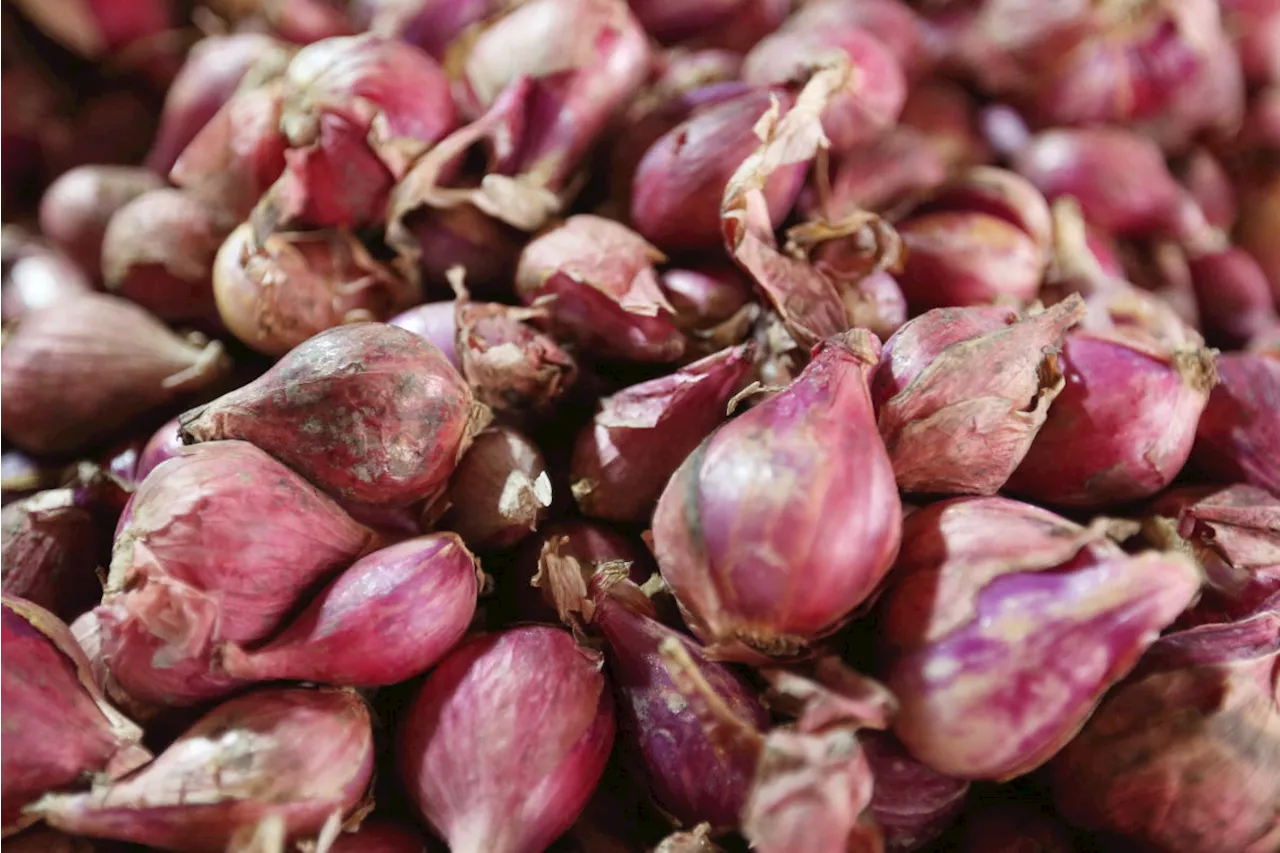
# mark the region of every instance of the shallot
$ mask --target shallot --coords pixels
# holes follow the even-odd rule
[[[114,214],[138,196],[164,186],[163,178],[148,169],[123,166],[95,166],[85,165],[66,171],[49,186],[41,200],[39,216],[41,231],[51,242],[67,253],[86,274],[96,277],[101,263],[104,235]]]

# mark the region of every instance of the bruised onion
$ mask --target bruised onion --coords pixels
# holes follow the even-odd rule
[[[411,332],[381,323],[357,323],[324,330],[293,349],[258,379],[180,417],[183,440],[189,443],[233,439],[249,441],[281,460],[323,489],[342,498],[380,506],[405,505],[437,494],[476,432],[488,421],[489,412],[477,403],[461,377],[438,349]]]
[[[513,545],[535,530],[552,505],[552,486],[542,453],[528,438],[508,427],[493,427],[479,433],[457,465],[444,498],[448,507],[436,526],[458,533],[469,546],[478,550],[500,549]]]
[[[5,225],[2,234],[3,295],[0,299],[3,322],[7,325],[31,311],[60,303],[66,299],[93,290],[93,285],[88,272],[57,249],[39,242],[17,226]]]
[[[401,542],[364,556],[318,593],[306,609],[269,642],[247,650],[234,643],[221,647],[220,667],[234,677],[260,681],[286,679],[365,687],[383,686],[403,681],[428,669],[461,638],[473,616],[478,588],[478,563],[455,534],[437,533]]]
[[[22,807],[45,792],[97,778],[113,778],[129,772],[151,759],[140,744],[143,732],[108,703],[90,676],[88,661],[65,625],[49,612],[21,598],[3,596],[3,668],[3,783],[2,806],[3,828],[5,835],[37,818],[22,814]]]
[[[104,439],[137,417],[178,398],[182,393],[202,389],[223,376],[229,366],[221,345],[180,338],[144,310],[116,296],[85,294],[28,314],[3,344],[3,428],[5,437],[19,446],[37,453],[59,453],[82,449]]]
[[[521,309],[495,303],[477,303],[461,298],[456,304],[457,339],[454,348],[462,374],[480,401],[497,411],[522,412],[544,410],[567,391],[577,377],[577,363],[552,337],[538,330],[530,322],[547,316],[541,309]]]
[[[221,321],[236,337],[253,348],[270,355],[281,355],[319,332],[344,323],[383,320],[417,301],[417,287],[374,259],[354,235],[339,230],[274,233],[258,244],[247,222],[232,232],[219,250],[212,268],[213,292]]]
[[[876,783],[870,809],[885,835],[885,849],[897,853],[908,853],[926,846],[944,831],[956,820],[964,806],[970,783],[938,772],[911,757],[899,741],[889,733],[868,731],[859,734],[861,745],[866,754]]]
[[[601,400],[597,412],[576,438],[570,473],[573,495],[584,515],[622,522],[642,522],[648,519],[656,502],[672,473],[709,433],[724,420],[726,405],[745,383],[752,368],[753,348],[748,343],[710,355],[673,373],[629,387]]]
[[[834,150],[843,151],[874,138],[896,123],[906,98],[906,79],[901,66],[892,52],[873,35],[858,27],[831,22],[828,26],[787,27],[761,40],[744,58],[742,79],[755,87],[804,82],[813,68],[820,67],[835,55],[842,55],[853,67],[844,88],[835,95],[822,114],[822,128]]]
[[[216,314],[212,281],[214,257],[230,229],[219,211],[206,205],[194,196],[181,190],[162,188],[143,193],[119,209],[111,219],[102,238],[102,272],[107,289],[130,299],[165,320],[176,321],[208,319]]]
[[[252,221],[258,238],[280,226],[300,224],[322,227],[347,227],[381,223],[392,184],[407,172],[412,161],[448,133],[457,121],[446,75],[428,55],[404,42],[372,35],[327,38],[304,47],[290,61],[282,82],[283,98],[279,125],[288,141],[285,171],[255,209]]]
[[[398,766],[413,803],[454,853],[528,853],[542,850],[574,823],[600,778],[613,743],[615,727],[613,705],[598,655],[579,647],[570,634],[557,628],[533,625],[474,637],[450,653],[429,675],[413,702],[399,730]]]
[[[60,618],[69,621],[95,605],[101,599],[102,587],[95,571],[109,559],[110,538],[120,506],[104,498],[103,492],[120,488],[100,473],[87,482],[43,491],[6,505],[1,516],[3,537],[2,553],[4,594],[20,597],[51,611]]]
[[[1154,501],[1142,526],[1143,537],[1162,548],[1176,548],[1194,557],[1205,574],[1205,591],[1199,602],[1180,619],[1181,626],[1230,621],[1252,614],[1280,592],[1280,499],[1259,488],[1244,484],[1225,486],[1191,486],[1167,490]]]
[[[1263,853],[1280,845],[1280,708],[1275,689],[1275,669],[1280,656],[1280,613],[1273,608],[1238,622],[1205,625],[1161,637],[1149,650],[1134,675],[1106,698],[1083,730],[1051,764],[1049,776],[1058,808],[1070,822],[1085,828],[1110,832],[1133,844],[1165,850],[1231,850]]]
[[[544,297],[555,296],[547,305],[552,327],[597,355],[642,361],[674,361],[683,354],[686,341],[674,322],[674,310],[661,290],[653,265],[664,259],[662,254],[638,234],[623,225],[591,214],[576,215],[530,242],[523,251],[516,274],[516,292],[527,305]]]
[[[238,683],[210,665],[215,646],[225,641],[247,644],[266,638],[298,604],[300,596],[374,546],[375,534],[349,517],[339,506],[262,451],[243,441],[223,441],[184,449],[174,458],[161,464],[141,483],[121,521],[102,605],[97,610],[103,659],[125,693],[143,703],[180,706],[228,693]]]
[[[719,208],[726,184],[744,159],[760,145],[753,128],[775,100],[785,108],[790,106],[793,98],[784,91],[761,89],[703,108],[656,140],[639,163],[632,180],[630,221],[638,233],[664,250],[686,250],[714,248],[721,242]],[[791,208],[802,186],[807,166],[793,163],[778,170],[770,178],[764,190],[772,220],[780,221]]]
[[[901,490],[912,492],[955,494],[995,494],[1022,461],[1064,384],[1055,354],[1067,330],[1085,315],[1084,303],[1077,295],[1045,311],[1023,315],[1007,309],[988,307],[935,309],[910,321],[887,341],[871,388],[879,423]]]
[[[41,199],[40,212],[40,230],[50,241],[68,254],[88,275],[96,277],[100,271],[104,236],[111,219],[116,212],[138,196],[164,186],[164,179],[149,169],[127,166],[85,165],[66,171],[48,187]]]
[[[832,339],[815,350],[814,360],[788,388],[717,429],[679,467],[663,492],[653,518],[654,547],[660,568],[695,633],[718,652],[746,658],[795,656],[845,623],[887,572],[900,543],[901,511],[891,463],[875,427],[868,382],[879,358],[880,343],[866,331],[856,330]]]
[[[915,757],[939,772],[966,779],[1006,779],[1030,771],[1052,757],[1079,729],[1102,694],[1132,668],[1142,653],[1197,595],[1201,578],[1193,563],[1180,555],[1147,552],[1131,557],[1107,539],[1104,526],[1083,528],[1044,509],[1002,498],[957,498],[915,510],[903,523],[903,548],[880,603],[878,640],[887,684],[902,705],[893,730]]]
[[[217,853],[247,842],[260,821],[270,818],[282,821],[284,837],[295,841],[316,837],[327,823],[337,824],[362,801],[373,772],[373,739],[369,712],[362,698],[352,690],[313,690],[280,688],[260,690],[228,701],[208,712],[144,769],[125,779],[86,793],[48,795],[32,807],[50,826],[70,832],[196,853]]]
[[[1148,497],[1169,484],[1182,468],[1191,452],[1198,421],[1217,378],[1212,353],[1194,344],[1172,348],[1144,334],[1097,333],[1079,330],[1067,334],[1060,357],[1066,382],[1021,464],[1008,480],[1008,491],[1062,506],[1098,507]]]
[[[285,169],[285,151],[289,143],[280,127],[283,98],[281,83],[240,91],[231,97],[205,124],[181,153],[168,174],[172,182],[211,207],[220,211],[230,221],[239,221],[248,216],[261,196]]]
[[[1260,353],[1225,353],[1217,357],[1218,384],[1212,390],[1197,425],[1191,463],[1205,476],[1216,483],[1242,481],[1264,488],[1280,497],[1280,462],[1275,449],[1280,443],[1280,358]]]
[[[161,175],[167,175],[184,150],[248,76],[250,83],[258,83],[281,71],[288,58],[284,46],[274,39],[261,33],[244,32],[225,35],[210,35],[199,41],[191,48],[181,69],[168,88],[156,136],[146,160],[146,167]]]

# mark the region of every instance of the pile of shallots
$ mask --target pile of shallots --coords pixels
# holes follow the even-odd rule
[[[369,853],[942,853],[1278,853],[1280,835],[1280,3],[1263,0],[16,0],[3,6],[3,715],[2,832],[12,850]]]

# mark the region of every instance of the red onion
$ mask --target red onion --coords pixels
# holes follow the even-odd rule
[[[658,622],[645,595],[628,580],[598,573],[591,583],[588,601],[593,611],[589,622],[605,637],[608,666],[618,710],[619,732],[623,747],[642,767],[650,794],[662,810],[684,826],[707,821],[714,830],[727,830],[737,825],[754,776],[759,751],[754,747],[731,749],[711,738],[670,675],[658,648],[668,639],[683,645],[699,679],[730,712],[758,730],[764,730],[769,718],[751,687],[732,670],[709,659],[697,644]]]
[[[473,616],[478,588],[478,564],[455,534],[439,533],[408,540],[364,556],[316,595],[309,606],[274,638],[264,645],[247,651],[232,643],[221,648],[221,668],[234,677],[260,681],[286,679],[368,687],[383,686],[403,681],[430,668],[460,640]]]
[[[1196,469],[1215,482],[1246,482],[1266,489],[1273,494],[1280,495],[1280,462],[1274,449],[1280,445],[1280,358],[1263,354],[1227,353],[1217,357],[1219,384],[1214,387],[1197,425],[1192,460]]]
[[[1077,848],[1071,832],[1047,806],[1035,807],[1031,804],[1010,800],[986,802],[978,809],[966,815],[958,841],[960,853],[1076,853]]]
[[[544,297],[555,296],[547,305],[553,329],[598,355],[640,361],[674,361],[684,353],[685,339],[674,323],[674,310],[662,292],[653,264],[664,259],[659,251],[624,225],[592,215],[576,215],[530,242],[522,254],[516,276],[516,292],[527,305]]]
[[[6,325],[31,311],[58,304],[71,297],[93,290],[93,285],[86,273],[60,251],[40,243],[17,226],[5,225],[3,229],[3,276],[2,317]]]
[[[1210,622],[1225,622],[1251,615],[1280,591],[1280,499],[1254,486],[1239,484],[1228,486],[1192,486],[1165,491],[1152,505],[1141,529],[1145,538],[1160,547],[1180,550],[1193,556],[1205,574],[1206,590],[1200,601],[1180,619],[1183,627]]]
[[[119,486],[99,472],[84,481],[63,488],[46,490],[6,505],[3,510],[3,591],[7,595],[20,597],[51,611],[61,619],[69,621],[98,603],[102,594],[102,586],[96,574],[98,566],[105,564],[110,552],[110,537],[119,508]]]
[[[885,849],[894,853],[908,853],[926,846],[956,820],[964,806],[970,783],[937,772],[912,758],[898,740],[888,733],[869,731],[860,734],[860,743],[867,756],[875,782],[871,811],[885,835]]]
[[[135,483],[141,483],[159,464],[178,455],[182,445],[177,417],[166,422],[149,438],[138,455],[132,478]]]
[[[1250,253],[1262,268],[1270,287],[1273,299],[1280,306],[1280,242],[1274,239],[1277,227],[1280,227],[1280,168],[1268,174],[1252,176],[1249,183],[1241,188],[1241,209],[1235,238],[1239,246]]]
[[[246,32],[227,35],[210,35],[196,43],[191,49],[182,68],[168,89],[156,136],[146,160],[146,167],[161,175],[167,175],[188,145],[232,96],[247,77],[250,86],[280,72],[288,59],[287,49],[273,38],[259,33]]]
[[[1009,299],[1020,302],[1033,299],[1039,288],[1045,267],[1045,258],[1027,234],[1004,220],[988,214],[968,211],[942,211],[914,216],[898,224],[897,228],[907,249],[907,259],[899,279],[909,304],[921,310],[934,307],[982,305],[997,299]]]
[[[836,221],[862,210],[886,212],[908,207],[946,180],[947,166],[932,147],[929,138],[912,128],[899,126],[876,139],[834,157],[830,191],[808,192],[800,200],[801,211],[811,219],[819,215],[828,220]]]
[[[546,626],[527,626],[475,637],[454,650],[427,678],[401,726],[398,754],[401,772],[413,802],[455,853],[531,853],[544,849],[576,820],[600,777],[612,745],[615,725],[612,703],[597,655],[579,647],[567,632]]]
[[[629,580],[638,585],[645,583],[657,571],[652,556],[640,541],[599,523],[581,519],[566,519],[542,525],[535,535],[522,542],[513,563],[499,579],[497,592],[513,621],[560,623],[560,618],[541,579],[541,564],[546,554],[551,553],[566,560],[572,559],[584,572],[581,589],[585,589],[598,563],[630,564]]]
[[[76,784],[90,778],[112,778],[126,774],[151,759],[140,744],[143,732],[108,703],[89,676],[88,661],[64,624],[47,611],[27,601],[4,594],[3,601],[3,777],[3,830],[6,835],[38,818],[22,813],[23,806],[47,791]]]
[[[880,428],[901,489],[908,492],[994,495],[1022,461],[1065,383],[1055,354],[1067,330],[1085,315],[1084,301],[1075,296],[1045,311],[1021,316],[1015,311],[991,307],[935,309],[908,322],[887,341],[871,388]]]
[[[784,110],[792,104],[792,97],[783,90],[758,89],[701,109],[663,135],[648,150],[637,166],[632,182],[630,220],[638,232],[664,250],[710,249],[721,242],[719,207],[727,183],[742,162],[760,145],[753,128],[774,101]],[[790,164],[771,175],[763,191],[771,220],[779,221],[786,217],[802,186],[807,164]]]
[[[297,44],[308,44],[332,37],[351,36],[354,31],[344,8],[346,4],[335,0],[262,0],[254,4],[270,30],[281,38]]]
[[[1115,833],[1134,845],[1167,850],[1230,850],[1264,853],[1280,844],[1280,750],[1280,709],[1275,690],[1276,665],[1280,657],[1280,613],[1273,608],[1239,622],[1204,626],[1164,636],[1151,647],[1135,675],[1109,695],[1083,730],[1049,767],[1056,804],[1069,821],[1083,827]]]
[[[487,298],[507,298],[518,258],[527,235],[472,206],[465,205],[451,208],[422,210],[408,215],[402,226],[393,223],[388,230],[388,239],[401,254],[402,262],[412,269],[415,264],[425,282],[439,290],[449,282],[450,271],[457,267],[465,269],[467,287],[475,296]]]
[[[344,831],[328,849],[328,853],[427,853],[428,849],[427,842],[421,831],[407,824],[375,817],[363,820],[358,829],[351,831]]]
[[[498,0],[353,0],[348,4],[350,16],[359,29],[380,35],[399,38],[425,51],[438,61],[444,61],[450,44],[467,29],[502,10],[504,4]]]
[[[1162,153],[1154,143],[1138,134],[1118,128],[1095,127],[1091,128],[1049,130],[1036,135],[1013,159],[1014,169],[1030,180],[1050,200],[1069,194],[1077,200],[1088,222],[1116,236],[1141,236],[1167,232],[1178,223],[1186,196],[1166,167]]]
[[[505,427],[493,427],[479,433],[455,470],[444,498],[448,508],[436,526],[457,532],[469,546],[477,550],[497,550],[513,545],[534,531],[547,514],[552,502],[552,486],[542,454],[530,440],[515,430]]]
[[[821,27],[787,27],[761,40],[744,59],[742,79],[756,87],[805,81],[815,68],[819,68],[836,56],[844,58],[853,68],[843,87],[836,92],[821,116],[822,128],[834,150],[843,151],[874,138],[896,123],[906,98],[906,79],[901,66],[891,51],[873,35],[855,26],[832,23]]]
[[[283,172],[288,141],[280,126],[283,97],[282,83],[246,89],[232,96],[205,124],[180,154],[168,175],[175,184],[213,208],[222,211],[228,220],[239,221],[248,216],[261,196]]]
[[[451,300],[424,304],[410,309],[390,319],[388,324],[408,330],[428,341],[441,351],[456,368],[461,369],[461,363],[456,350],[457,329],[456,316],[456,303]]]
[[[741,13],[746,4],[741,0],[663,0],[629,0],[629,4],[638,19],[648,33],[661,42],[676,42],[683,41],[723,26],[732,18]]]
[[[959,498],[932,504],[911,514],[903,524],[903,549],[880,604],[879,639],[887,683],[902,705],[893,730],[915,757],[940,772],[961,778],[1002,780],[1025,773],[1045,762],[1075,734],[1103,693],[1131,669],[1144,650],[1198,594],[1200,577],[1193,563],[1180,555],[1149,552],[1131,557],[1107,539],[1104,525],[1083,528],[1043,509],[1002,498]]]
[[[255,443],[331,494],[372,505],[398,506],[429,498],[439,491],[474,435],[489,419],[488,409],[477,403],[461,377],[438,349],[409,331],[378,323],[359,323],[327,329],[295,348],[258,379],[180,417],[182,436],[187,443],[237,438]]]
[[[1221,0],[1220,5],[1222,11],[1224,28],[1233,37],[1242,67],[1248,80],[1253,83],[1274,85],[1280,82],[1280,10],[1269,0]]]
[[[974,98],[958,84],[942,78],[932,78],[913,85],[903,105],[900,118],[901,125],[917,130],[927,138],[943,163],[952,168],[972,167],[994,160],[991,148],[979,130],[977,108]]]
[[[570,475],[573,494],[582,514],[614,521],[640,523],[648,519],[672,472],[724,420],[726,404],[744,385],[752,369],[753,346],[746,343],[706,357],[671,374],[631,386],[601,400],[595,416],[576,437]]]
[[[123,206],[111,218],[102,239],[102,273],[107,289],[130,299],[165,320],[176,321],[206,319],[216,315],[212,278],[215,254],[230,230],[220,211],[204,204],[195,196],[181,190],[163,188],[145,192]]]
[[[1208,343],[1230,348],[1240,347],[1254,337],[1280,322],[1265,274],[1251,255],[1238,247],[1229,246],[1202,252],[1188,251],[1187,258],[1202,327]]]
[[[401,246],[406,242],[397,230],[399,220],[420,207],[451,208],[467,203],[517,228],[534,232],[560,208],[571,178],[613,114],[639,89],[650,67],[650,50],[643,29],[622,0],[534,0],[515,6],[467,40],[457,64],[461,78],[456,89],[461,109],[475,120],[446,139],[418,163],[397,188],[391,203],[391,244]],[[468,148],[486,142],[489,164],[478,186],[446,186]]]
[[[237,682],[210,668],[210,658],[217,644],[228,641],[246,644],[266,638],[297,605],[301,595],[374,546],[375,534],[349,517],[338,505],[257,448],[244,442],[227,441],[183,449],[178,456],[160,465],[141,483],[120,523],[103,605],[97,611],[104,660],[125,692],[141,702],[168,705],[190,704],[228,692]]]
[[[31,0],[17,0],[16,4],[26,17],[52,38],[81,56],[92,59],[101,59],[149,37],[156,36],[174,27],[177,9],[167,0],[146,0],[123,7],[109,0],[79,0],[51,5]]]
[[[25,449],[39,453],[61,453],[85,448],[111,435],[136,417],[174,400],[182,393],[202,389],[223,376],[229,366],[220,343],[203,344],[176,336],[143,309],[115,296],[86,294],[28,314],[4,343],[2,408],[4,437]]]
[[[711,353],[740,342],[747,336],[749,323],[759,313],[752,299],[750,282],[735,268],[719,263],[707,263],[685,268],[668,269],[661,274],[660,287],[675,311],[675,322],[699,349]]]
[[[1049,205],[1038,189],[1023,177],[1004,169],[987,166],[974,166],[963,171],[946,184],[940,187],[916,209],[915,213],[941,211],[971,211],[986,214],[1003,220],[1017,227],[1032,239],[1038,251],[1047,254],[1053,241],[1054,222]]]
[[[820,0],[805,3],[788,18],[785,28],[789,30],[856,27],[873,36],[892,52],[908,76],[924,71],[930,60],[926,50],[924,24],[909,6],[899,0],[860,0],[856,3],[848,3],[843,0]]]
[[[262,820],[282,821],[281,835],[293,841],[316,837],[327,823],[339,824],[346,814],[358,808],[373,772],[373,742],[369,712],[361,697],[352,690],[278,689],[262,690],[227,701],[202,717],[149,765],[127,779],[88,793],[49,795],[33,807],[48,824],[65,831],[196,853],[214,853],[246,843]]]
[[[41,199],[40,212],[40,230],[50,241],[68,254],[87,275],[96,276],[101,267],[103,239],[109,222],[115,213],[139,195],[164,186],[164,180],[152,171],[138,167],[94,165],[78,167],[66,172],[50,185]]]
[[[259,239],[279,227],[300,223],[321,227],[376,224],[384,221],[387,198],[394,182],[405,175],[412,162],[455,127],[456,115],[445,75],[430,56],[403,42],[372,35],[327,38],[301,49],[288,64],[283,82],[283,98],[279,126],[288,141],[285,171],[255,209],[252,220]]]
[[[745,53],[761,39],[778,29],[792,11],[794,4],[785,0],[742,0],[735,13],[722,23],[692,40],[689,45],[697,48],[730,50],[739,53]]]
[[[1008,480],[1007,490],[1061,506],[1098,507],[1148,497],[1169,484],[1187,461],[1196,433],[1196,426],[1217,377],[1211,352],[1198,346],[1168,347],[1148,335],[1078,330],[1066,335],[1060,358],[1066,383],[1020,466]],[[1144,389],[1136,398],[1134,388]]]
[[[270,234],[262,243],[257,243],[247,222],[232,232],[219,250],[212,268],[213,291],[221,320],[241,341],[266,354],[279,356],[323,330],[349,322],[380,321],[418,301],[418,287],[375,260],[356,238],[346,231],[334,230]]]
[[[901,522],[900,505],[889,458],[873,426],[874,414],[867,383],[879,357],[879,342],[866,331],[855,330],[819,346],[811,364],[791,386],[716,430],[675,472],[660,499],[653,520],[654,547],[662,574],[679,601],[692,629],[718,653],[750,659],[795,656],[845,623],[881,580],[897,552]]]
[[[460,362],[462,374],[475,392],[478,399],[499,412],[506,411],[516,413],[545,410],[573,384],[577,375],[577,363],[552,337],[539,331],[527,322],[547,317],[541,308],[521,309],[494,303],[478,303],[460,299],[456,304],[457,343],[454,348]]]
[[[1203,213],[1208,224],[1228,232],[1237,221],[1237,204],[1231,178],[1220,160],[1205,147],[1197,147],[1184,159],[1178,173],[1182,182]]]

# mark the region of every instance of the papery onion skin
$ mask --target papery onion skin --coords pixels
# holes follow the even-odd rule
[[[156,135],[146,159],[147,168],[160,175],[167,175],[186,147],[234,93],[248,73],[256,83],[268,76],[275,66],[282,70],[287,58],[283,44],[264,34],[249,32],[224,35],[210,35],[196,43],[188,54],[184,65],[168,88]],[[272,69],[264,68],[254,69],[254,65],[269,65]]]
[[[1084,301],[1075,296],[1045,311],[1026,315],[991,307],[936,309],[911,320],[887,341],[872,386],[880,430],[894,464],[899,487],[906,492],[996,494],[1017,467],[1031,445],[1063,383],[1054,354],[1068,328],[1084,317]]]
[[[1217,379],[1212,354],[1196,345],[1172,350],[1144,341],[1078,331],[1067,334],[1060,359],[1067,384],[1052,406],[1047,419],[1007,487],[1010,492],[1061,506],[1100,507],[1148,497],[1168,485],[1184,466],[1191,451],[1201,413]],[[1134,388],[1144,388],[1141,398],[1134,397]]]
[[[325,330],[292,350],[263,376],[207,405],[184,413],[180,418],[183,440],[188,443],[238,438],[257,444],[323,489],[342,498],[380,506],[401,506],[433,496],[443,485],[475,433],[487,422],[490,413],[477,403],[461,377],[438,349],[409,331],[379,323],[356,323]]]
[[[782,90],[758,89],[696,111],[692,116],[663,135],[646,152],[637,167],[632,182],[630,221],[638,232],[663,250],[687,250],[708,249],[721,245],[720,206],[726,183],[743,160],[757,149],[760,140],[754,135],[754,126],[775,99],[785,111],[794,99]],[[799,194],[807,168],[805,164],[788,164],[771,176],[765,190],[772,221],[781,221]]]
[[[572,386],[578,374],[577,362],[553,337],[537,329],[533,323],[546,317],[540,309],[525,310],[496,303],[481,303],[459,300],[456,309],[457,340],[454,349],[460,362],[462,374],[480,401],[497,411],[517,415],[544,412]]]
[[[66,831],[195,853],[220,853],[237,840],[242,844],[260,821],[271,815],[283,819],[285,836],[293,841],[316,836],[327,819],[352,811],[364,796],[373,772],[373,741],[369,709],[355,691],[277,688],[257,691],[228,701],[208,712],[143,770],[98,792],[50,795],[33,807],[48,824]]]
[[[840,627],[881,581],[898,549],[902,515],[891,463],[877,432],[867,383],[879,357],[880,343],[866,331],[855,330],[819,346],[813,361],[790,387],[717,429],[675,472],[659,500],[653,522],[654,549],[663,576],[675,595],[694,633],[720,653],[752,659],[800,655],[815,641]]]
[[[471,549],[494,550],[512,546],[534,531],[550,509],[552,502],[552,485],[542,453],[532,441],[514,429],[499,426],[489,428],[479,433],[453,473],[445,499],[449,507],[436,525],[441,529],[456,531]]]
[[[270,234],[260,245],[254,240],[251,224],[244,223],[231,233],[218,251],[212,270],[212,285],[219,316],[228,329],[244,343],[265,354],[279,356],[323,330],[349,322],[382,320],[418,301],[418,288],[375,260],[356,238],[341,230]]]
[[[222,441],[185,449],[159,466],[142,483],[121,520],[102,606],[97,609],[104,659],[123,691],[138,701],[158,705],[188,705],[229,692],[239,683],[210,665],[215,645],[227,641],[246,644],[266,638],[299,603],[302,595],[376,545],[374,533],[348,516],[337,504],[256,447],[241,441]]]
[[[145,310],[119,297],[91,292],[29,314],[5,342],[3,354],[3,428],[5,437],[20,447],[38,453],[60,453],[81,450],[110,437],[136,417],[177,399],[184,392],[205,388],[225,374],[230,365],[218,342],[201,345],[177,337]]]
[[[220,664],[232,676],[260,681],[287,679],[372,688],[401,682],[428,669],[461,639],[474,614],[478,583],[478,563],[455,534],[438,533],[404,541],[365,556],[343,571],[339,577],[317,593],[309,606],[269,643],[247,651],[234,644],[221,648]]]
[[[1133,843],[1164,850],[1231,850],[1253,853],[1275,850],[1280,841],[1280,709],[1276,693],[1275,670],[1280,654],[1280,614],[1273,607],[1247,619],[1231,623],[1206,625],[1165,636],[1152,646],[1136,674],[1110,694],[1081,733],[1051,764],[1049,776],[1058,809],[1077,826],[1114,833]]]
[[[1220,383],[1214,387],[1198,423],[1192,455],[1192,464],[1202,475],[1215,482],[1243,481],[1266,489],[1280,497],[1280,462],[1275,449],[1280,443],[1280,358],[1262,353],[1223,353],[1216,358]]]
[[[128,166],[86,165],[69,170],[49,185],[41,199],[39,216],[41,232],[54,244],[67,253],[87,275],[97,277],[101,266],[103,238],[113,214],[141,194],[165,186],[163,178],[151,170]]]
[[[671,474],[711,431],[724,420],[726,404],[744,386],[752,368],[753,346],[730,347],[684,367],[674,373],[626,388],[601,400],[599,409],[575,440],[570,475],[574,498],[584,515],[621,522],[642,522],[648,519]]]
[[[545,296],[557,297],[547,305],[552,329],[598,356],[661,362],[677,360],[685,350],[685,338],[674,322],[673,309],[662,292],[653,265],[665,258],[640,235],[621,224],[593,215],[576,215],[530,242],[522,253],[516,275],[516,292],[527,305]]]
[[[18,596],[50,611],[66,622],[99,603],[103,591],[95,570],[109,559],[111,531],[114,525],[112,514],[97,506],[83,487],[46,490],[6,505],[0,518],[3,528],[3,590],[6,595]]]
[[[902,705],[893,729],[914,757],[940,772],[960,778],[1004,780],[1042,765],[1070,740],[1104,692],[1131,669],[1147,646],[1196,598],[1201,577],[1193,562],[1180,555],[1149,552],[1130,557],[1107,539],[1103,529],[1084,528],[1040,508],[1003,498],[956,498],[918,509],[903,522],[903,548],[880,603],[878,642],[886,683]]]
[[[937,772],[911,757],[897,739],[887,732],[866,731],[859,734],[860,744],[866,755],[876,781],[870,808],[885,835],[885,849],[894,853],[908,853],[926,846],[944,832],[957,818],[964,807],[970,783]]]
[[[88,661],[65,625],[49,612],[29,602],[6,594],[3,598],[3,779],[2,818],[5,835],[35,819],[21,813],[22,806],[49,790],[70,786],[94,776],[114,779],[149,761],[150,755],[140,745],[143,731],[109,705],[91,679]]]
[[[546,626],[527,626],[475,637],[454,650],[427,678],[401,725],[398,755],[401,774],[414,804],[455,853],[537,853],[568,828],[585,806],[603,770],[614,738],[614,712],[609,689],[596,656],[579,648],[568,632]]]
[[[709,659],[698,645],[607,590],[598,581],[591,584],[596,610],[591,622],[607,640],[606,655],[618,711],[620,744],[637,759],[648,780],[647,788],[659,807],[682,825],[709,822],[714,829],[725,830],[737,825],[755,772],[758,753],[755,748],[732,750],[711,737],[677,686],[658,652],[660,644],[669,637],[683,643],[699,672],[716,696],[735,714],[761,731],[768,726],[768,716],[756,695],[742,678],[725,666]],[[617,584],[630,586],[630,596],[644,595],[623,579]]]
[[[176,189],[162,188],[141,194],[118,210],[109,223],[102,240],[102,272],[107,289],[130,299],[165,320],[184,321],[207,319],[216,316],[212,279],[214,257],[230,229],[219,211],[204,204],[193,195]]]

